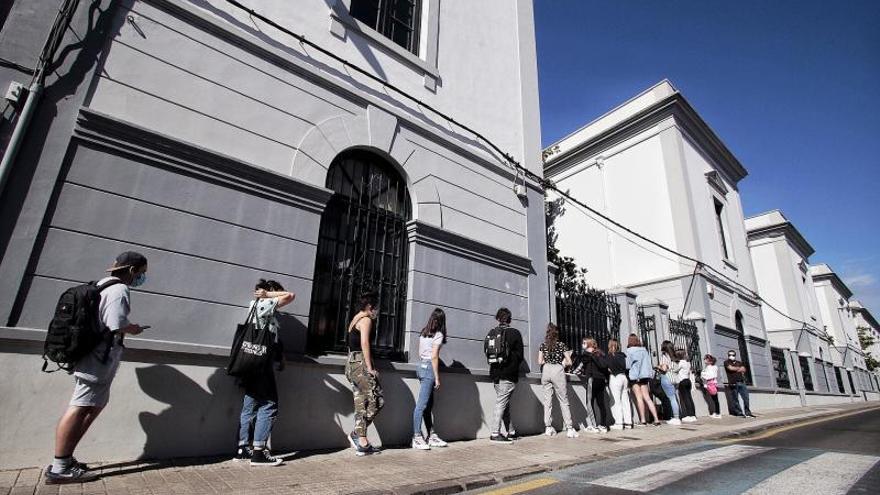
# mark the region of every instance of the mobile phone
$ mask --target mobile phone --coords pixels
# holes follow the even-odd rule
[[[140,330],[145,330],[151,328],[151,326],[149,325],[143,325],[139,327],[142,329]]]

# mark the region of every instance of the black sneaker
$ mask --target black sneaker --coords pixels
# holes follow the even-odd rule
[[[71,465],[68,469],[60,473],[53,472],[50,464],[45,470],[45,482],[47,485],[77,483],[84,483],[94,481],[98,479],[98,475],[94,473],[88,473],[83,469],[75,465]]]
[[[71,460],[71,465],[77,467],[82,470],[84,471],[88,471],[89,469],[88,465],[79,461],[74,457],[72,457]]]
[[[493,434],[491,435],[489,440],[496,443],[503,444],[512,444],[512,440],[506,436],[499,433],[500,434]]]
[[[749,418],[756,418],[756,416],[751,413],[746,413],[744,416],[744,417]]]
[[[240,446],[237,451],[232,460],[238,462],[250,461],[252,459],[254,451],[248,446]]]
[[[508,439],[512,441],[520,439],[520,437],[516,431],[512,431],[514,432],[508,432],[508,434],[506,436]]]
[[[278,466],[282,464],[284,460],[272,456],[268,450],[264,449],[254,449],[252,456],[250,459],[250,465],[255,466]]]

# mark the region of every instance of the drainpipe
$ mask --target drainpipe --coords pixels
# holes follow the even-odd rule
[[[2,197],[8,177],[11,171],[13,163],[28,128],[29,123],[34,113],[43,90],[43,86],[41,82],[37,81],[30,86],[27,99],[11,136],[9,143],[0,162],[0,197]]]

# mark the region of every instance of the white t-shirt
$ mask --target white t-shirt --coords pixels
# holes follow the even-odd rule
[[[94,383],[106,383],[112,381],[120,362],[123,350],[121,335],[116,335],[116,339],[107,356],[107,363],[102,362],[106,350],[107,344],[103,342],[97,345],[93,351],[78,362],[76,366],[74,375],[82,380]],[[105,289],[101,294],[99,305],[99,318],[109,331],[116,331],[129,325],[128,316],[130,309],[130,296],[129,287],[125,284],[120,282]],[[116,277],[107,277],[97,282],[97,286],[117,278]]]
[[[678,360],[678,379],[679,383],[684,380],[690,379],[691,365],[688,361],[684,360]]]
[[[436,332],[433,337],[420,337],[419,346],[419,357],[423,360],[428,360],[432,359],[433,353],[433,348],[442,346],[444,335],[440,332]]]
[[[718,369],[716,365],[708,365],[701,371],[701,376],[704,381],[717,380],[718,374]]]
[[[279,340],[279,333],[280,325],[275,315],[275,311],[281,298],[263,298],[251,302],[248,309],[249,313],[253,308],[255,301],[257,305],[256,313],[254,317],[254,323],[258,325],[262,328],[267,328],[272,333],[274,341],[277,344]]]

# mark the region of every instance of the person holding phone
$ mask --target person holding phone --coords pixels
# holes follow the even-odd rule
[[[126,251],[117,256],[107,276],[96,283],[101,289],[98,312],[101,323],[112,334],[112,338],[99,343],[93,351],[78,362],[74,369],[74,391],[68,408],[57,424],[55,440],[55,453],[53,461],[45,470],[45,484],[83,483],[97,479],[97,474],[89,470],[87,465],[79,462],[73,455],[77,445],[109,401],[110,388],[119,367],[124,347],[123,342],[125,334],[137,335],[149,327],[131,323],[128,318],[130,311],[130,287],[138,287],[146,282],[147,260],[141,253]]]

